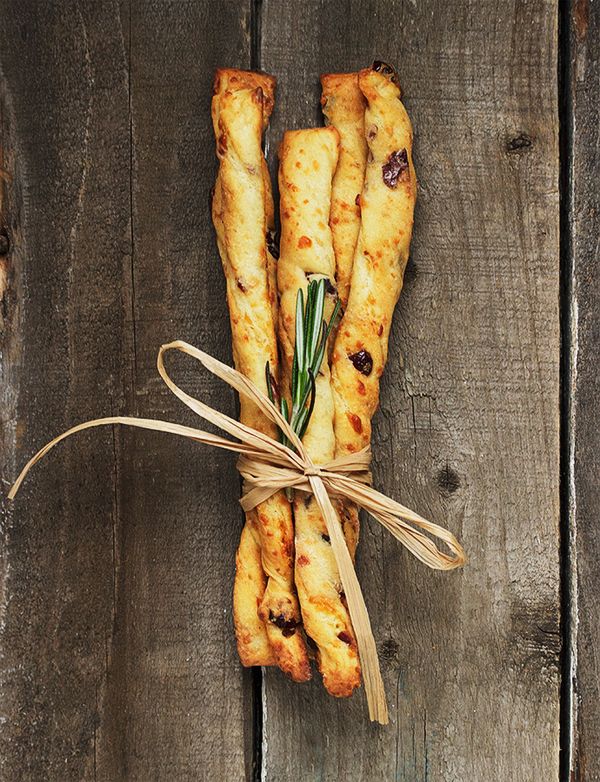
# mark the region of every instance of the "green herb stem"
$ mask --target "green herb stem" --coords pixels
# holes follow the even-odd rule
[[[324,312],[327,281],[323,278],[309,283],[305,299],[302,289],[298,291],[296,302],[295,323],[295,345],[292,365],[291,392],[292,407],[291,413],[287,402],[283,397],[279,401],[280,411],[301,440],[306,432],[315,405],[316,395],[316,378],[321,368],[330,335],[338,317],[341,303],[337,300],[329,322],[324,321]],[[270,400],[276,404],[268,362],[266,368],[267,391]],[[289,439],[280,430],[280,441],[290,447]]]

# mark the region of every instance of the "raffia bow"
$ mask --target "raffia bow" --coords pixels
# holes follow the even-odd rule
[[[69,429],[44,446],[25,466],[9,492],[9,499],[14,499],[28,471],[58,443],[76,432],[97,426],[120,424],[175,434],[240,454],[237,467],[244,480],[244,493],[240,502],[245,511],[251,510],[281,489],[291,488],[312,493],[322,513],[338,568],[357,642],[370,718],[382,724],[388,723],[388,713],[375,642],[363,596],[336,512],[331,501],[332,497],[343,498],[363,508],[424,563],[433,569],[448,570],[462,566],[466,560],[463,549],[452,533],[430,522],[404,506],[370,487],[369,448],[337,458],[326,464],[314,465],[301,441],[271,401],[244,375],[184,341],[180,340],[161,346],[157,360],[158,372],[170,390],[196,414],[239,440],[238,442],[198,429],[160,420],[118,416],[91,420]],[[280,427],[294,447],[295,451],[267,435],[235,420],[187,394],[171,380],[164,366],[164,354],[173,348],[193,357],[212,373],[255,403],[268,419]],[[424,531],[446,543],[451,554],[442,553]]]

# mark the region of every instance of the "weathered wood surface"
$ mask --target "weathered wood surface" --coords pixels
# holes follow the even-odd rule
[[[342,703],[328,698],[317,680],[301,687],[268,670],[260,694],[238,666],[230,616],[233,560],[241,520],[231,457],[146,432],[97,430],[65,444],[30,477],[14,508],[3,508],[0,597],[0,780],[558,780],[560,635],[559,635],[558,467],[559,310],[557,3],[540,1],[0,0],[0,165],[5,172],[0,233],[1,458],[4,490],[33,448],[70,423],[99,414],[130,413],[192,421],[161,385],[153,366],[159,344],[180,336],[230,361],[224,286],[209,218],[208,193],[216,170],[208,109],[212,72],[219,64],[245,67],[252,63],[278,75],[279,93],[269,138],[273,167],[282,129],[322,122],[318,106],[320,71],[357,68],[376,57],[396,63],[415,130],[420,185],[414,251],[393,334],[375,433],[376,483],[461,536],[471,557],[463,574],[432,574],[366,522],[359,551],[359,568],[383,661],[393,723],[387,729],[368,725],[362,695]],[[594,420],[594,355],[581,347],[581,338],[598,340],[586,274],[593,274],[597,251],[587,216],[593,212],[592,171],[584,157],[597,149],[590,82],[597,81],[590,33],[580,35],[576,51],[581,135],[575,134],[574,171],[590,171],[581,202],[573,201],[580,262],[578,375],[587,381],[577,401],[575,435]],[[580,605],[587,601],[590,618],[579,621],[579,658],[587,662],[580,694],[580,779],[596,779],[598,679],[594,677],[594,439],[578,438],[579,459],[589,465],[578,486],[578,543],[589,552],[578,568]],[[236,409],[232,396],[185,361],[173,363],[185,387],[199,389],[222,410]]]
[[[359,68],[374,57],[396,64],[416,133],[416,164],[420,184],[412,260],[392,335],[390,356],[374,438],[376,485],[462,536],[471,561],[462,573],[433,575],[372,524],[364,524],[359,553],[359,571],[382,656],[393,724],[382,729],[365,722],[362,695],[347,703],[325,698],[318,680],[300,689],[268,671],[266,675],[263,756],[266,779],[373,780],[506,780],[540,782],[558,778],[559,734],[559,445],[558,441],[559,277],[559,238],[556,3],[546,2],[416,3],[347,2],[287,4],[266,0],[263,9],[261,65],[281,80],[270,136],[273,152],[284,128],[319,122],[319,72]]]
[[[600,506],[600,431],[598,427],[598,409],[600,402],[600,254],[598,240],[600,229],[599,207],[600,197],[598,182],[600,162],[600,7],[598,3],[579,0],[573,4],[565,26],[569,31],[566,89],[566,108],[572,115],[567,139],[568,189],[566,196],[570,234],[565,245],[565,274],[572,272],[570,315],[565,343],[570,355],[569,377],[565,379],[565,386],[570,394],[568,463],[570,484],[570,565],[572,569],[571,612],[570,627],[574,656],[571,666],[573,752],[571,759],[572,779],[581,782],[600,780],[600,589],[600,540],[597,511]]]
[[[2,339],[4,488],[31,450],[71,423],[101,414],[128,413],[193,421],[156,378],[155,359],[159,344],[179,336],[231,361],[223,284],[207,209],[215,168],[209,113],[212,71],[225,61],[249,65],[248,11],[234,1],[209,3],[16,2],[2,2],[1,38],[3,166],[9,175],[3,212],[12,248],[3,262],[8,273]],[[83,435],[65,444],[32,475],[16,505],[5,515],[1,659],[0,779],[5,780],[155,780],[242,779],[251,756],[250,677],[237,663],[230,611],[234,554],[239,532],[238,481],[231,458],[181,441],[148,433],[103,430]],[[234,397],[182,361],[178,378],[229,413],[235,410]]]

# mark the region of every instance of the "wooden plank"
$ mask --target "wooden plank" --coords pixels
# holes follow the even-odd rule
[[[68,4],[2,2],[2,163],[10,179],[5,180],[2,219],[10,240],[10,251],[2,260],[6,271],[2,339],[2,473],[4,490],[32,450],[75,421],[121,406],[120,376],[128,361],[119,348],[123,336],[121,272],[128,226],[128,179],[127,86],[122,77],[123,54],[118,32],[111,33],[115,16],[99,8],[68,9]],[[94,748],[106,668],[106,642],[110,645],[113,598],[113,536],[116,492],[111,431],[106,430],[69,442],[33,474],[14,507],[5,508],[1,654],[0,778],[5,779],[92,779]]]
[[[393,721],[386,729],[369,725],[362,696],[337,702],[326,696],[318,680],[300,688],[269,670],[264,685],[263,779],[442,780],[557,780],[559,757],[559,441],[558,437],[559,241],[557,114],[557,10],[555,2],[386,2],[382,0],[283,4],[264,0],[261,66],[279,77],[279,94],[269,146],[275,152],[284,128],[318,123],[319,72],[357,69],[374,57],[396,64],[416,133],[416,162],[420,186],[413,255],[394,328],[374,439],[376,485],[436,521],[445,523],[463,539],[471,560],[462,574],[437,574],[427,571],[371,522],[364,525],[359,553],[359,571],[379,644]]]
[[[566,382],[571,400],[569,415],[570,531],[570,564],[573,569],[571,627],[573,643],[573,742],[571,762],[572,780],[600,780],[600,689],[598,645],[600,634],[600,583],[597,564],[600,553],[597,518],[600,501],[600,488],[598,483],[600,442],[597,420],[600,391],[598,368],[600,357],[600,255],[598,243],[600,224],[598,214],[598,168],[600,164],[600,109],[598,105],[598,87],[600,83],[600,9],[597,4],[579,0],[570,5],[570,15],[565,26],[570,34],[565,55],[567,70],[567,109],[571,114],[571,125],[567,140],[570,159],[567,199],[570,234],[564,246],[570,255],[572,278],[570,317],[570,376]]]
[[[217,2],[25,3],[2,2],[1,91],[4,168],[9,172],[3,216],[12,246],[3,260],[2,401],[3,484],[6,488],[30,450],[72,422],[117,411],[192,422],[158,381],[154,362],[159,344],[179,336],[231,361],[223,281],[210,224],[208,200],[215,169],[209,110],[212,70],[225,63],[249,64],[248,10],[233,1]],[[35,471],[5,521],[0,679],[0,779],[133,780],[243,779],[251,758],[250,679],[237,662],[230,610],[234,559],[241,519],[236,501],[239,485],[231,458],[160,435],[104,430],[83,435],[66,444]],[[232,413],[235,399],[187,362],[171,362],[183,385]]]

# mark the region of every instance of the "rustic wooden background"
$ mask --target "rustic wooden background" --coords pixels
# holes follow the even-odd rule
[[[0,781],[151,780],[419,782],[535,782],[600,780],[600,681],[596,644],[600,635],[598,428],[600,317],[598,217],[600,2],[546,0],[295,0],[0,0],[0,113],[2,193],[0,231],[0,435],[3,506],[0,560]],[[137,414],[194,423],[156,377],[155,358],[160,343],[181,337],[231,361],[224,285],[207,206],[216,168],[209,110],[212,73],[217,66],[260,67],[279,77],[278,100],[267,142],[274,171],[282,129],[320,123],[318,73],[362,67],[376,57],[396,64],[415,129],[420,190],[413,251],[394,331],[375,434],[376,485],[459,534],[471,558],[463,573],[430,573],[374,525],[364,524],[358,568],[378,640],[392,715],[388,728],[368,724],[362,693],[347,702],[328,699],[318,681],[294,686],[275,671],[243,671],[236,658],[230,611],[234,555],[241,523],[236,472],[230,456],[163,435],[118,429],[88,432],[66,443],[33,473],[14,506],[3,500],[9,485],[32,450],[72,423],[98,415]],[[232,414],[235,397],[182,359],[174,368],[183,384]]]

